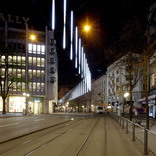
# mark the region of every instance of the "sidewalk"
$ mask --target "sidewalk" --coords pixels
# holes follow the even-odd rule
[[[2,112],[0,112],[0,118],[4,118],[13,117],[19,117],[24,116],[23,113],[13,113],[7,112],[6,114],[2,114]]]

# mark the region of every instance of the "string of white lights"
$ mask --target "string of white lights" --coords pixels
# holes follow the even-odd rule
[[[79,58],[77,58],[78,44],[78,28],[76,26],[75,31],[75,68],[79,67],[78,66],[77,59]]]

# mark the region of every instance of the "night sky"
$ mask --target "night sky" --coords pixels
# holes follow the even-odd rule
[[[55,38],[57,41],[57,49],[59,62],[59,88],[65,86],[71,89],[80,81],[80,76],[76,73],[79,73],[74,68],[74,62],[69,61],[69,55],[70,41],[69,43],[70,35],[70,11],[73,10],[74,12],[74,25],[79,27],[79,35],[81,36],[83,44],[87,57],[90,69],[92,74],[92,78],[96,78],[105,73],[106,67],[112,63],[116,58],[117,52],[111,50],[115,43],[116,45],[120,39],[120,35],[125,24],[129,21],[138,20],[144,30],[147,26],[147,15],[149,7],[151,0],[99,0],[67,0],[67,49],[65,50],[62,49],[63,20],[63,0],[56,0],[56,25]],[[32,18],[36,24],[31,28],[39,27],[41,24],[50,26],[51,20],[51,0],[5,0],[0,6],[0,12],[4,12],[9,13],[16,15],[24,16]],[[87,23],[91,24],[91,31],[86,34],[83,30],[83,25]]]

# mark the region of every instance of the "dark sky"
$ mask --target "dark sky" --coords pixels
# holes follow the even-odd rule
[[[62,27],[63,23],[63,0],[56,0],[56,26],[55,37],[57,41],[57,50],[59,58],[59,85],[61,86],[65,85],[71,89],[81,78],[77,75],[77,70],[74,69],[74,62],[69,61],[69,52],[70,44],[69,40],[70,34],[70,11],[74,9],[74,24],[79,27],[79,31],[84,47],[87,57],[90,69],[92,74],[92,78],[95,78],[105,73],[107,65],[113,61],[109,57],[106,59],[104,54],[104,50],[112,47],[115,42],[119,40],[119,35],[121,32],[124,25],[130,20],[134,19],[134,18],[138,19],[142,26],[145,28],[147,24],[147,17],[148,7],[151,0],[67,0],[67,49],[64,51],[62,48],[62,37],[63,31]],[[50,25],[51,21],[51,0],[4,0],[6,1],[1,0],[0,8],[0,12],[12,13],[12,14],[25,16],[30,17],[37,23],[37,26],[43,23],[43,25]],[[82,28],[85,23],[89,23],[92,29],[89,34],[84,33]]]

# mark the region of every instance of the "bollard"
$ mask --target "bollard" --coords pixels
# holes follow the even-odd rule
[[[132,123],[132,141],[135,141],[135,125],[136,124]]]
[[[122,124],[122,129],[124,129],[124,119],[123,117]]]
[[[147,129],[144,129],[144,155],[148,155],[148,133]]]
[[[128,121],[126,121],[126,134],[128,134]]]

